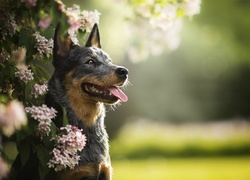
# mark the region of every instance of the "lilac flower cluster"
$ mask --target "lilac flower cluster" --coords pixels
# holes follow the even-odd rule
[[[33,88],[32,87],[32,91],[31,94],[34,95],[35,98],[38,98],[38,96],[43,95],[45,95],[48,91],[48,85],[46,84],[38,85],[40,84],[35,84]]]
[[[79,27],[83,30],[84,30],[86,29],[89,33],[91,29],[95,23],[99,23],[99,19],[101,14],[96,10],[92,11],[82,11],[81,15],[80,24],[81,26]]]
[[[13,100],[10,102],[5,106],[4,105],[0,103],[0,126],[3,133],[7,136],[8,136],[12,135],[15,131],[16,129],[20,129],[23,124],[24,126],[27,122],[27,119],[26,114],[25,114],[23,105],[19,102],[15,100]]]
[[[15,14],[12,12],[5,12],[5,10],[0,10],[1,15],[2,14],[0,18],[0,22],[3,22],[4,24],[0,26],[0,31],[3,38],[5,39],[8,35],[12,37],[15,33],[17,29],[17,24],[15,20]]]
[[[68,22],[71,26],[70,28],[74,30],[78,30],[80,27],[80,29],[90,31],[95,23],[99,23],[99,20],[100,12],[96,11],[98,10],[92,11],[82,11],[81,13],[80,7],[79,5],[75,5],[75,3],[72,7],[68,8],[67,7],[66,13],[68,16],[69,17]]]
[[[0,63],[5,62],[5,61],[10,59],[10,55],[6,50],[2,50],[2,52],[0,52]]]
[[[68,166],[71,170],[72,169],[77,165],[80,158],[80,157],[77,153],[77,152],[82,150],[84,147],[86,143],[86,137],[83,133],[82,135],[82,130],[81,130],[74,126],[68,125],[65,127],[61,127],[60,129],[63,133],[62,135],[56,136],[55,141],[56,139],[56,146],[53,150],[52,153],[52,157],[48,163],[48,167],[53,169],[54,167],[55,171],[60,171],[67,168]]]
[[[131,30],[135,32],[130,33],[133,34],[137,37],[132,36],[132,38],[140,40],[140,47],[133,46],[130,48],[128,53],[131,60],[138,63],[138,60],[146,60],[150,54],[154,55],[158,55],[164,52],[167,48],[170,50],[174,50],[178,48],[180,43],[180,36],[179,34],[182,28],[182,19],[179,17],[187,16],[191,18],[194,15],[200,13],[200,8],[201,0],[166,0],[166,3],[157,2],[153,0],[145,0],[144,2],[138,3],[134,5],[134,12],[138,18],[135,22],[135,27]],[[147,35],[150,34],[150,36]]]
[[[51,54],[52,56],[53,46],[53,40],[51,37],[49,40],[39,34],[39,32],[35,32],[33,35],[35,38],[35,47],[38,51],[38,53],[34,55],[34,57],[39,59],[43,59],[44,55],[45,54],[48,58]]]
[[[30,81],[34,79],[33,74],[33,72],[31,70],[27,69],[22,69],[24,70],[20,70],[16,72],[15,71],[15,76],[19,78],[21,80],[25,82],[26,84]]]
[[[99,23],[99,18],[100,14],[101,13],[96,10],[94,11],[82,11],[80,10],[80,6],[74,4],[73,6],[66,9],[64,5],[60,0],[56,0],[59,5],[59,10],[64,13],[68,16],[68,22],[70,26],[68,32],[72,40],[75,44],[78,44],[78,41],[76,37],[76,31],[80,29],[83,31],[85,31],[90,32],[92,28],[95,23]]]
[[[51,130],[50,129],[51,123],[53,118],[57,117],[56,116],[57,111],[53,108],[50,108],[43,104],[42,106],[37,106],[39,107],[34,106],[30,107],[26,107],[25,110],[26,112],[31,114],[31,118],[32,117],[39,122],[37,129],[37,134],[42,137],[44,136],[48,136]]]

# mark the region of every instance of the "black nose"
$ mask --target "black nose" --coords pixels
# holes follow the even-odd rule
[[[123,79],[127,78],[128,73],[128,69],[127,69],[123,67],[120,67],[116,69],[116,74],[121,78],[125,78]]]

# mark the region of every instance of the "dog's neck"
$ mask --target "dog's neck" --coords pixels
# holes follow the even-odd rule
[[[49,83],[48,104],[53,107],[54,107],[59,111],[63,105],[67,113],[67,117],[70,124],[79,128],[82,129],[87,138],[86,146],[81,153],[81,159],[80,164],[83,164],[87,162],[98,162],[108,161],[109,155],[108,136],[104,125],[105,109],[103,103],[99,103],[81,104],[80,101],[77,101],[77,96],[70,97],[77,103],[73,108],[69,101],[69,97],[67,95],[66,90],[63,85],[61,80],[53,76]],[[83,114],[80,118],[79,114]]]
[[[95,107],[98,108],[102,108],[97,111],[99,111],[99,115],[95,117],[95,122],[94,124],[89,125],[88,122],[91,119],[83,120],[85,119],[80,119],[73,110],[68,107],[70,109],[66,109],[69,122],[69,124],[76,126],[81,129],[82,129],[84,134],[85,134],[87,140],[85,148],[81,151],[80,155],[81,159],[78,165],[82,165],[86,163],[93,163],[97,164],[101,162],[107,163],[110,161],[109,157],[109,153],[108,136],[104,125],[105,109],[103,105],[101,103],[101,107]],[[94,117],[93,115],[86,115],[87,119],[89,117]]]

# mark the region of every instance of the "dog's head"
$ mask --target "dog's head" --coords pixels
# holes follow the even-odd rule
[[[120,101],[127,102],[127,96],[119,89],[127,82],[128,76],[128,71],[126,68],[112,64],[110,57],[101,49],[100,38],[99,32],[97,24],[95,24],[90,34],[85,46],[74,45],[69,35],[62,36],[60,31],[60,27],[57,27],[56,29],[54,41],[54,57],[53,64],[55,68],[55,74],[64,80],[64,82],[68,96],[73,101],[79,101],[83,100],[92,103],[102,102],[108,104],[114,104]]]

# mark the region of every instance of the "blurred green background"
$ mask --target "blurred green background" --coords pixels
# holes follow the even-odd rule
[[[123,65],[129,68],[129,77],[131,84],[125,91],[129,98],[128,102],[124,103],[113,111],[107,107],[106,127],[110,136],[111,155],[114,171],[114,180],[133,180],[137,179],[174,180],[180,179],[191,180],[250,180],[250,42],[250,0],[203,0],[200,14],[194,16],[191,20],[186,17],[181,34],[181,44],[177,50],[165,53],[159,56],[152,56],[146,61],[135,64],[129,61],[127,53],[130,46],[130,22],[126,19],[130,14],[128,2],[120,0],[107,0],[103,1],[93,0],[80,0],[68,1],[64,0],[69,7],[73,4],[79,4],[82,9],[92,10],[96,9],[101,12],[100,25],[101,40],[103,49],[109,53],[115,63]]]

